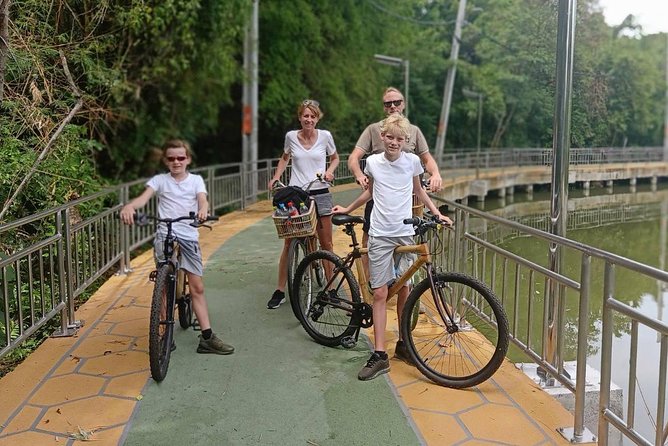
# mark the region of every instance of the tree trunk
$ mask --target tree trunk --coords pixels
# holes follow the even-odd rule
[[[4,77],[6,60],[9,50],[8,20],[9,16],[9,8],[10,0],[0,0],[0,103],[2,102],[4,95]]]

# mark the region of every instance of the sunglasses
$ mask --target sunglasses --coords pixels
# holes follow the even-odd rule
[[[302,104],[303,106],[314,105],[314,106],[319,107],[319,102],[315,100],[309,99],[307,99],[302,102]]]
[[[185,156],[167,156],[166,159],[169,162],[179,161],[180,162],[184,161],[188,158]]]
[[[384,107],[388,108],[392,106],[393,105],[396,107],[400,106],[403,101],[402,99],[398,100],[390,101],[383,102]]]

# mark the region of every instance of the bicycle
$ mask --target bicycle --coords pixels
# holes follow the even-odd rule
[[[314,200],[309,196],[308,213],[294,218],[274,216],[274,220],[279,238],[290,238],[291,240],[288,250],[287,259],[287,284],[286,288],[289,300],[292,300],[292,289],[293,279],[299,264],[305,256],[320,249],[319,242],[316,232],[318,222],[318,218]],[[308,193],[313,185],[317,182],[330,186],[333,184],[326,181],[319,173],[316,178],[301,188],[304,192]],[[319,268],[317,277],[320,284],[324,283],[325,271]],[[287,187],[281,182],[277,180],[274,184],[274,193],[279,189]],[[294,317],[298,317],[296,313]]]
[[[188,216],[183,216],[176,218],[162,218],[145,214],[135,214],[135,221],[140,225],[147,225],[149,220],[166,224],[167,232],[163,243],[163,258],[158,260],[157,268],[149,274],[149,279],[155,283],[152,297],[149,324],[149,359],[151,375],[154,380],[158,382],[162,381],[166,376],[172,351],[175,347],[173,332],[175,322],[174,311],[178,312],[179,325],[184,329],[194,326],[192,304],[188,287],[187,276],[180,266],[181,255],[178,241],[172,230],[173,223],[188,220],[192,220],[191,226],[213,228],[199,221],[195,213],[191,212]],[[218,221],[218,216],[209,216],[205,221]]]
[[[389,286],[388,299],[396,294],[420,268],[427,276],[413,288],[409,295],[401,316],[400,332],[413,363],[421,373],[439,385],[455,388],[468,388],[484,382],[500,367],[508,348],[509,332],[507,317],[498,299],[484,283],[463,273],[434,271],[428,246],[425,240],[426,233],[442,226],[436,221],[416,217],[404,220],[404,224],[413,224],[418,240],[417,244],[397,247],[394,252],[409,252],[418,254],[418,259]],[[323,250],[308,254],[298,267],[295,278],[293,308],[306,332],[317,342],[325,346],[351,348],[356,345],[361,328],[370,328],[373,324],[371,303],[373,298],[366,286],[360,288],[359,283],[367,284],[360,258],[368,252],[368,248],[360,248],[353,226],[365,222],[362,217],[340,214],[333,217],[333,225],[344,225],[344,232],[351,237],[351,252],[344,258]],[[332,264],[332,276],[321,286],[313,277],[313,264]],[[416,326],[411,326],[412,314],[416,313],[421,301],[423,308]],[[359,281],[352,270],[354,263]]]

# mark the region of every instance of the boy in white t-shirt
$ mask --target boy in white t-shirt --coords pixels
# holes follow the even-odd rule
[[[176,218],[195,212],[200,221],[204,221],[208,215],[208,204],[206,187],[201,176],[189,173],[186,168],[192,161],[190,146],[185,142],[180,140],[170,140],[163,147],[163,160],[170,173],[156,175],[147,182],[145,191],[122,208],[120,215],[122,221],[129,225],[133,224],[136,209],[143,207],[155,193],[158,197],[158,213],[161,218]],[[204,294],[203,267],[198,230],[185,222],[173,223],[173,230],[179,242],[182,257],[181,267],[186,271],[193,308],[201,329],[200,341],[197,349],[197,353],[209,353],[225,355],[234,353],[234,347],[225,343],[212,332],[209,318],[207,301]],[[158,227],[154,241],[155,258],[161,258],[166,228],[162,223]]]
[[[371,225],[369,233],[369,259],[370,283],[373,290],[374,352],[357,376],[361,380],[369,380],[389,371],[389,360],[386,350],[385,332],[387,323],[386,306],[388,295],[388,285],[395,277],[395,264],[401,272],[406,270],[414,260],[414,253],[393,253],[396,246],[413,244],[414,231],[412,226],[404,224],[403,220],[412,217],[412,196],[414,192],[433,214],[437,218],[447,224],[452,224],[450,219],[441,215],[439,211],[420,184],[419,175],[424,172],[418,155],[401,151],[410,132],[410,122],[400,114],[392,114],[385,119],[381,126],[381,134],[386,152],[368,156],[364,173],[370,178],[369,187],[347,207],[335,206],[332,213],[350,213],[373,197],[375,203],[371,215]],[[409,292],[407,284],[398,292],[397,313],[400,318]],[[401,338],[395,350],[395,355],[404,361],[408,358]]]

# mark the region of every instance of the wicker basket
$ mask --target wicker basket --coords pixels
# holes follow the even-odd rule
[[[309,212],[291,217],[273,215],[273,219],[277,232],[279,238],[283,239],[288,238],[305,237],[315,235],[317,224],[317,218],[315,204],[314,200],[310,200]]]
[[[424,213],[424,206],[417,196],[417,195],[413,194],[412,199],[412,215],[415,217],[422,217]]]

